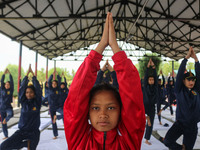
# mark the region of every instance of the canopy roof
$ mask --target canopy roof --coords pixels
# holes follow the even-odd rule
[[[38,51],[43,56],[47,56],[51,59],[78,50],[88,50],[88,46],[99,42],[101,37],[105,20],[106,14],[109,10],[113,15],[117,39],[120,41],[125,41],[145,49],[158,53],[176,60],[185,57],[186,54],[190,45],[194,47],[195,53],[200,52],[199,48],[200,44],[200,2],[197,0],[56,0],[0,0],[0,32],[9,37],[15,41],[22,41],[23,45],[34,51]]]

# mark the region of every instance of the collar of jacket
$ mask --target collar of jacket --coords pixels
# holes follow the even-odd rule
[[[92,131],[93,137],[99,144],[103,144],[104,140],[104,132],[98,131],[96,129],[92,128]],[[117,128],[115,128],[111,130],[106,132],[106,144],[110,144],[115,140],[117,133]]]

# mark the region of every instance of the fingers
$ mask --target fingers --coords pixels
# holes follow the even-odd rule
[[[109,44],[112,49],[112,50],[114,54],[120,51],[121,50],[118,45],[117,42],[115,32],[113,20],[112,13],[110,13],[109,18]]]
[[[97,52],[101,54],[102,54],[104,50],[108,45],[109,31],[109,11],[107,14],[106,22],[105,23],[103,32],[101,40],[95,50]]]

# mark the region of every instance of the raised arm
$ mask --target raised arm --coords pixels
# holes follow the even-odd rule
[[[200,89],[199,91],[200,87],[200,64],[198,59],[192,47],[191,52],[191,56],[195,61],[195,67],[196,79],[195,88],[198,90],[196,91],[200,93]]]
[[[67,89],[67,84],[66,77],[64,77],[65,88]]]
[[[182,61],[180,66],[178,72],[176,79],[175,88],[175,93],[178,93],[181,89],[183,87],[183,83],[184,75],[185,70],[188,59],[191,57],[192,48],[191,46],[186,56]]]
[[[5,89],[5,83],[4,82],[5,78],[5,74],[6,70],[2,76],[1,81],[1,89]]]
[[[115,64],[114,68],[117,74],[117,76],[119,87],[119,91],[122,102],[121,117],[122,123],[121,121],[120,128],[120,132],[121,132],[126,135],[129,132],[129,136],[131,136],[133,140],[132,142],[134,143],[136,147],[140,147],[142,138],[144,132],[145,124],[145,114],[143,102],[143,95],[142,93],[140,80],[138,71],[132,63],[131,60],[127,59],[126,53],[122,51],[117,53],[113,56],[113,62],[114,60]],[[123,132],[125,128],[128,132]],[[136,134],[131,134],[133,133],[138,133]]]
[[[140,79],[139,74],[136,68],[132,63],[130,59],[127,59],[127,57],[124,51],[121,51],[118,45],[116,40],[115,33],[112,16],[110,14],[109,23],[109,44],[111,47],[114,54],[112,58],[114,62],[115,63],[114,68],[116,72],[119,86],[119,91],[122,103],[121,114],[121,120],[118,127],[120,131],[124,137],[127,141],[132,143],[136,149],[140,149],[142,139],[145,127],[145,114],[143,102],[143,95],[142,93]],[[131,139],[131,141],[127,140]]]
[[[195,67],[196,77],[196,81],[195,85],[196,89],[199,89],[197,90],[200,94],[200,89],[199,91],[200,87],[200,65],[199,61],[197,62],[195,62]]]
[[[22,82],[21,83],[19,91],[19,103],[23,103],[23,101],[24,101],[26,97],[25,96],[25,92],[27,91],[25,91],[28,85],[28,76],[25,76]]]
[[[39,81],[37,80],[36,76],[33,76],[32,78],[33,86],[35,87],[36,95],[36,100],[39,107],[41,107],[42,99],[42,92]]]
[[[60,88],[61,81],[61,77],[57,74],[58,86]]]
[[[48,88],[52,88],[52,84],[53,74],[49,77],[48,82]]]
[[[89,57],[86,57],[84,61],[79,68],[76,74],[70,87],[69,93],[66,101],[65,102],[63,111],[64,113],[64,119],[65,133],[68,145],[68,149],[77,149],[78,146],[82,140],[83,136],[87,136],[87,132],[89,132],[89,130],[90,126],[88,122],[89,102],[89,94],[96,80],[97,72],[100,68],[99,63],[100,62],[102,58],[102,54],[105,48],[108,44],[108,17],[107,17],[105,26],[102,38],[95,51],[92,50],[88,56]]]
[[[11,74],[9,74],[10,82],[10,87],[12,94],[14,91],[14,85],[13,78]]]

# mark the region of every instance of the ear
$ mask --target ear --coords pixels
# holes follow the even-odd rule
[[[185,79],[183,79],[183,83],[185,86]]]

